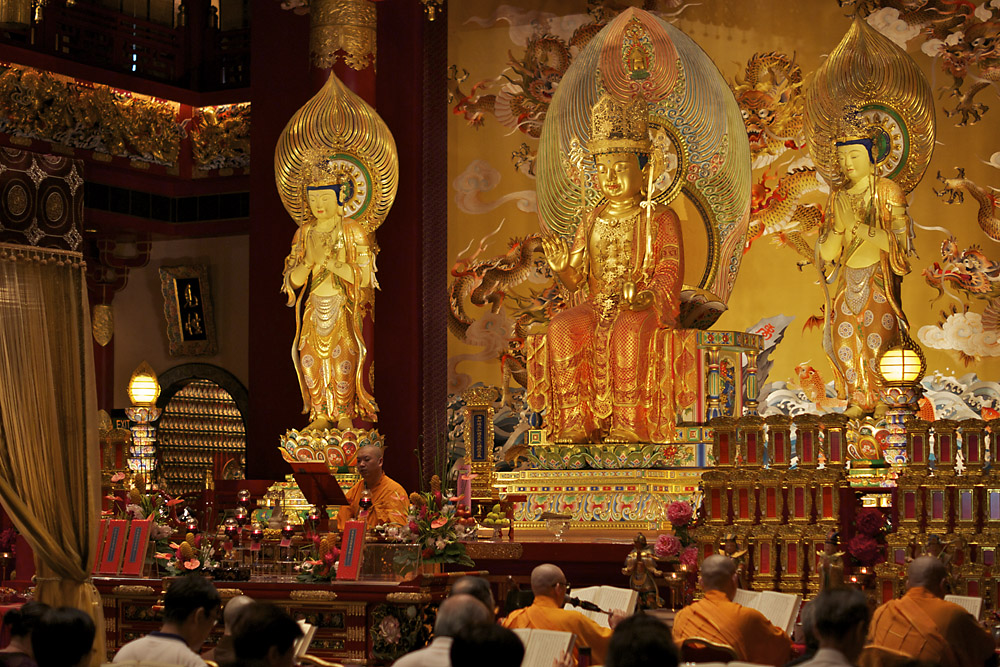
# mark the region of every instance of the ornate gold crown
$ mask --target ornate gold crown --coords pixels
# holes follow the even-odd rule
[[[588,147],[592,155],[623,152],[640,153],[648,154],[652,148],[648,130],[648,120],[649,116],[647,104],[643,98],[637,97],[628,104],[619,103],[606,93],[594,106],[591,113],[591,132]]]
[[[337,164],[332,162],[328,159],[324,159],[318,163],[313,165],[310,171],[310,177],[307,186],[312,188],[333,186],[346,184],[352,180],[350,170],[348,166],[344,164]]]
[[[838,144],[855,141],[869,140],[873,140],[873,126],[861,116],[861,111],[856,105],[849,105],[844,108],[842,116],[836,126],[835,131],[834,142]]]

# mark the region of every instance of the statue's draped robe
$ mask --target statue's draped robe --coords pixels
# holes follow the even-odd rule
[[[529,336],[525,344],[528,370],[527,398],[533,410],[548,409],[547,422],[556,438],[567,427],[582,424],[587,433],[609,430],[613,418],[651,442],[670,442],[676,422],[672,364],[674,341],[671,334],[678,322],[680,294],[684,272],[682,240],[678,218],[670,208],[660,207],[651,218],[648,249],[646,212],[642,212],[634,227],[631,242],[632,256],[627,260],[640,279],[636,283],[636,294],[648,289],[654,297],[651,308],[633,312],[625,303],[614,303],[614,297],[621,293],[621,283],[606,285],[610,271],[607,259],[596,252],[595,240],[607,225],[593,212],[578,228],[572,251],[587,252],[582,269],[587,275],[587,286],[579,291],[574,306],[553,317],[547,333]]]
[[[912,587],[902,598],[886,602],[875,610],[869,630],[869,642],[875,645],[899,651],[921,661],[939,664],[943,667],[978,667],[994,654],[994,642],[990,634],[962,607],[934,596],[923,587]]]
[[[502,623],[504,627],[512,629],[521,628],[534,628],[576,633],[575,647],[582,646],[591,648],[591,664],[604,664],[606,654],[612,631],[599,625],[589,618],[576,611],[558,608],[552,598],[541,596],[536,596],[532,605],[512,612]]]
[[[878,389],[881,383],[878,362],[883,353],[901,341],[900,324],[906,323],[900,304],[899,289],[902,277],[910,271],[908,256],[911,252],[911,223],[907,219],[907,230],[900,234],[891,228],[893,208],[906,205],[905,196],[897,184],[889,179],[881,178],[876,181],[874,201],[869,205],[869,219],[875,228],[885,231],[889,238],[889,252],[880,251],[880,260],[866,267],[852,268],[847,266],[851,254],[848,247],[843,250],[835,290],[827,300],[824,346],[833,368],[838,395],[866,410],[872,410],[879,402]],[[836,211],[837,199],[847,197],[845,192],[839,190],[832,193],[827,211]]]
[[[370,528],[384,523],[399,524],[406,524],[409,507],[409,499],[402,486],[384,474],[381,479],[370,491],[372,502],[372,507],[368,514],[366,525]],[[338,516],[338,529],[343,532],[346,522],[358,516],[360,510],[359,506],[364,487],[364,479],[356,482],[346,494],[349,505],[341,506]]]
[[[791,658],[791,640],[785,632],[773,625],[758,611],[732,602],[722,591],[708,590],[702,599],[677,611],[673,626],[673,638],[678,647],[686,638],[698,638],[730,646],[735,652],[739,660],[756,664],[782,666]]]

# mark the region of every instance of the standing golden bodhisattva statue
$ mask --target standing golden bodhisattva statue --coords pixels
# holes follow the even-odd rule
[[[297,307],[297,330],[292,352],[304,402],[304,412],[308,411],[310,420],[308,431],[336,427],[342,430],[351,427],[354,417],[375,421],[377,409],[374,399],[366,390],[362,379],[366,350],[362,334],[363,319],[371,307],[376,282],[374,252],[369,236],[361,225],[344,215],[341,192],[350,186],[348,181],[318,166],[312,180],[305,189],[310,215],[294,234],[291,253],[286,257],[282,291],[288,295],[288,305]]]
[[[824,344],[831,358],[838,386],[843,386],[849,403],[846,414],[855,417],[870,413],[880,404],[878,391],[881,384],[878,364],[882,353],[902,341],[901,327],[907,326],[899,297],[901,280],[910,270],[908,257],[912,254],[912,222],[907,213],[905,194],[897,183],[875,174],[876,162],[872,137],[857,133],[848,133],[837,138],[837,161],[844,178],[844,186],[832,191],[828,205],[827,223],[821,233],[817,250],[823,261],[839,263],[841,271],[832,294],[824,334]]]
[[[548,418],[556,442],[587,442],[595,440],[622,442],[647,442],[651,439],[647,408],[655,388],[650,387],[645,371],[650,367],[649,348],[656,330],[677,327],[683,272],[683,252],[679,218],[669,207],[657,205],[648,198],[651,147],[646,102],[640,97],[627,106],[605,96],[593,107],[591,137],[587,147],[595,162],[602,203],[587,213],[579,225],[572,248],[558,235],[542,239],[550,267],[570,292],[589,287],[588,296],[579,304],[553,317],[547,335],[548,370],[553,401]]]
[[[628,555],[621,573],[629,576],[630,588],[638,593],[638,609],[658,609],[663,605],[658,593],[658,587],[654,578],[663,574],[656,566],[655,556],[648,546],[644,534],[638,533],[633,541],[633,548]]]

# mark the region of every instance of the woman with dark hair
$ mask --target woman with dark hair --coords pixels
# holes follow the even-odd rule
[[[34,601],[30,601],[16,609],[12,609],[3,616],[3,625],[10,628],[11,640],[7,646],[0,650],[0,667],[36,667],[31,641],[32,633],[44,614],[50,607],[46,604]]]

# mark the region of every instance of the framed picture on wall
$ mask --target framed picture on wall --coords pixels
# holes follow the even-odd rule
[[[213,355],[218,351],[207,265],[190,265],[186,266],[160,267],[161,289],[164,299],[164,312],[166,319],[170,356],[196,356]]]

